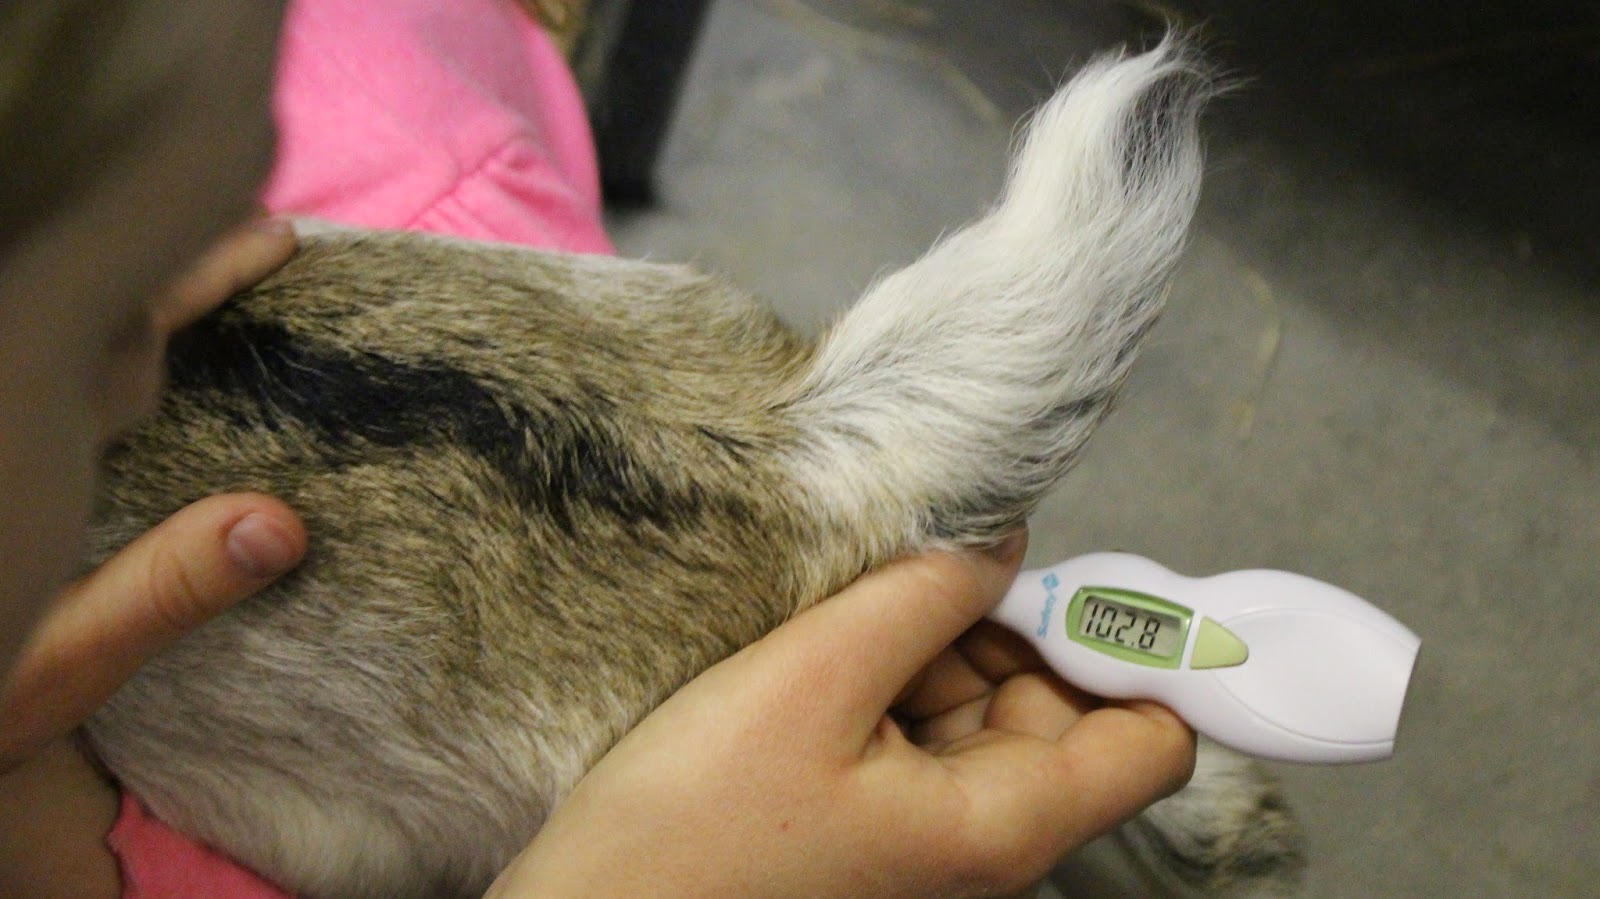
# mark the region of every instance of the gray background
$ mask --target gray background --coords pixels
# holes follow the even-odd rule
[[[1163,322],[1149,342],[1122,405],[1076,471],[1033,520],[1032,564],[1106,547],[1139,551],[1191,575],[1252,566],[1287,567],[1335,582],[1377,601],[1421,634],[1424,643],[1395,760],[1354,768],[1277,767],[1309,832],[1311,896],[1600,896],[1599,619],[1591,610],[1600,587],[1600,339],[1599,19],[1592,8],[1351,3],[1310,12],[1291,4],[1220,2],[1170,9],[1205,28],[1215,57],[1248,81],[1209,116],[1209,178],[1196,232]],[[1151,7],[1027,0],[723,0],[711,12],[661,167],[661,204],[646,212],[613,215],[611,226],[624,254],[699,263],[767,297],[796,325],[814,331],[886,268],[910,261],[942,231],[976,215],[999,189],[1013,122],[1093,52],[1138,35]]]

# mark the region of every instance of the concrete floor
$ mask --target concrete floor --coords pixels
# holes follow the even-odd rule
[[[1033,521],[1032,563],[1108,547],[1142,552],[1192,575],[1255,565],[1299,570],[1346,586],[1387,608],[1424,638],[1396,759],[1351,769],[1278,766],[1309,834],[1309,895],[1327,897],[1600,896],[1600,618],[1591,611],[1600,589],[1600,141],[1600,33],[1535,6],[1513,14],[1439,5],[1443,18],[1364,2],[1297,16],[1294,4],[1215,2],[1177,11],[1205,24],[1220,60],[1249,81],[1210,116],[1210,175],[1196,234],[1161,326],[1149,342],[1120,410],[1095,439],[1084,462]],[[815,329],[887,267],[910,261],[943,230],[975,216],[999,189],[1012,123],[1087,55],[1135,33],[1141,17],[1123,6],[1063,0],[725,0],[712,11],[661,169],[662,202],[653,211],[615,216],[612,228],[624,254],[698,262],[768,297],[799,327]]]

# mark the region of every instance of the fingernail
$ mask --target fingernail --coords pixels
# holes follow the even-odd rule
[[[235,524],[228,534],[227,549],[234,562],[250,576],[261,579],[272,578],[282,574],[298,563],[300,554],[297,544],[275,527],[266,514],[252,513]]]

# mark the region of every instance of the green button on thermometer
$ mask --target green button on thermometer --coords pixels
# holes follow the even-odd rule
[[[1332,763],[1373,761],[1392,755],[1403,704],[1420,641],[1408,628],[1361,598],[1324,582],[1287,572],[1266,570],[1237,571],[1200,579],[1181,576],[1147,559],[1125,553],[1096,553],[1045,569],[1024,572],[990,617],[1034,641],[1041,654],[1064,679],[1092,693],[1113,698],[1147,698],[1165,704],[1206,737],[1250,755],[1286,761]]]

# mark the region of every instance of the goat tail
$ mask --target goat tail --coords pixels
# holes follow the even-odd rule
[[[804,436],[791,461],[809,501],[850,533],[878,535],[886,544],[867,551],[870,556],[938,545],[982,543],[1019,524],[1071,464],[1127,374],[1136,344],[1156,318],[1197,202],[1202,164],[1197,119],[1213,83],[1177,37],[1141,55],[1104,57],[1089,64],[1034,115],[1020,142],[1002,199],[984,218],[945,238],[913,265],[882,278],[826,335],[810,367],[783,403]]]

